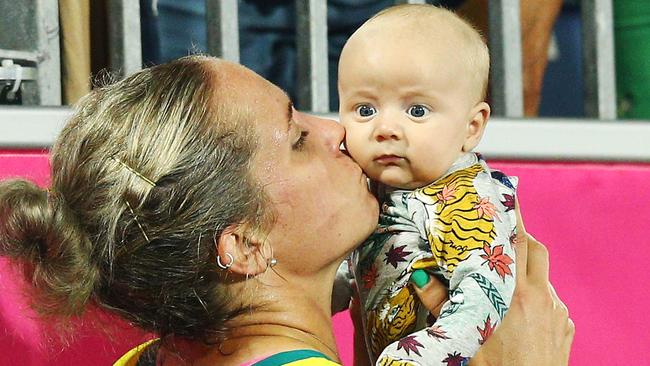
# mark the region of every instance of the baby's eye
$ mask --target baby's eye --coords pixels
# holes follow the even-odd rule
[[[359,105],[356,109],[357,114],[362,117],[369,117],[375,114],[377,110],[373,107],[369,105],[365,104],[361,105]]]
[[[426,106],[420,105],[413,105],[408,109],[407,113],[411,116],[418,118],[424,117],[424,116],[430,112],[430,111]]]

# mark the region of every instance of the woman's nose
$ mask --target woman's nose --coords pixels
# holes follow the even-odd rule
[[[310,120],[313,121],[314,130],[319,134],[327,149],[338,154],[340,151],[340,147],[344,140],[345,136],[345,130],[342,125],[333,120],[310,115]]]

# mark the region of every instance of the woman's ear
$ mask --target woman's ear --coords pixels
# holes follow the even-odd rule
[[[264,253],[262,253],[263,243],[248,231],[244,229],[244,225],[231,225],[223,231],[216,241],[217,263],[220,268],[241,275],[250,275],[254,276],[263,272],[269,267],[265,259]]]
[[[479,144],[491,113],[490,106],[485,102],[479,102],[470,112],[467,127],[467,132],[464,143],[462,147],[462,152],[467,152],[471,151]]]

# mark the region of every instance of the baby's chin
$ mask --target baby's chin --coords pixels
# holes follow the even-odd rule
[[[372,180],[379,183],[398,189],[404,189],[409,190],[418,188],[427,184],[415,181],[410,177],[398,174],[394,174],[394,172],[388,172],[384,171],[379,173],[375,172],[375,174],[370,173],[366,172],[366,175]]]

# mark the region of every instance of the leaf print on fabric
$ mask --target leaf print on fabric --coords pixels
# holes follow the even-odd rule
[[[478,325],[477,328],[481,338],[478,341],[480,345],[483,345],[485,342],[493,332],[496,327],[496,323],[492,325],[490,317],[488,314],[486,321],[485,319],[484,327],[482,330]]]
[[[504,206],[506,208],[505,212],[507,212],[515,209],[515,199],[514,195],[507,194],[503,194],[504,201],[501,201],[501,202]]]
[[[375,285],[377,277],[378,277],[378,272],[376,266],[373,264],[367,271],[363,273],[362,278],[362,282],[364,290],[365,289],[371,289]]]
[[[436,196],[439,202],[446,203],[451,200],[457,198],[455,197],[456,189],[455,185],[456,184],[452,183],[444,186],[441,191],[436,194]]]
[[[483,197],[473,208],[478,210],[478,214],[479,218],[485,217],[488,219],[492,219],[496,217],[498,219],[496,212],[496,207],[489,201],[489,197]]]
[[[447,339],[451,339],[451,338],[447,336],[446,331],[441,328],[443,327],[436,325],[426,328],[426,332],[428,336],[432,337],[439,341],[442,340]]]
[[[442,360],[442,362],[446,362],[448,366],[464,366],[468,365],[469,359],[468,357],[465,357],[460,354],[461,353],[455,352],[452,354],[448,353],[447,355],[448,357]]]
[[[506,275],[512,276],[512,272],[509,266],[511,264],[514,262],[511,257],[503,253],[503,245],[494,246],[494,250],[486,243],[483,248],[485,254],[479,255],[486,261],[482,264],[488,263],[490,270],[496,270],[497,274],[504,280]]]
[[[398,341],[398,345],[397,350],[404,349],[405,353],[410,356],[410,352],[412,351],[413,352],[419,356],[421,356],[420,351],[419,353],[418,347],[424,348],[424,346],[416,340],[416,336],[406,336]]]
[[[473,278],[488,298],[494,307],[498,314],[500,319],[503,319],[504,315],[508,308],[503,298],[497,289],[494,284],[481,274],[476,272],[468,275],[468,277]]]
[[[492,178],[497,180],[507,187],[511,189],[511,190],[515,190],[514,186],[508,177],[503,173],[499,171],[493,170],[491,173]]]
[[[384,260],[386,264],[391,264],[395,268],[397,268],[399,262],[406,262],[406,257],[410,254],[412,254],[412,252],[404,250],[407,245],[403,245],[398,247],[392,245],[390,250],[385,253],[386,258]]]

